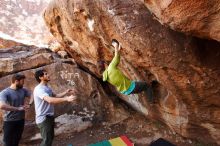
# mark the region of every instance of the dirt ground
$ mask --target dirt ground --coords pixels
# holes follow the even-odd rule
[[[118,136],[125,135],[134,143],[135,143],[135,146],[147,146],[153,141],[159,138],[163,138],[169,141],[178,146],[215,146],[213,145],[205,144],[188,139],[184,138],[177,134],[171,131],[168,127],[157,121],[151,121],[147,119],[140,115],[135,114],[131,116],[125,120],[115,124],[111,124],[106,122],[96,124],[93,126],[83,131],[76,133],[77,132],[63,134],[56,136],[54,140],[53,146],[67,146],[71,144],[73,145],[71,146],[85,146],[89,144],[96,143],[100,141],[107,140],[118,137]],[[39,145],[41,140],[37,140],[26,143],[23,143],[22,146],[31,146],[29,145],[37,146]]]

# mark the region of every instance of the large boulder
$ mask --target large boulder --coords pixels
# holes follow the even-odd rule
[[[66,133],[71,132],[75,132],[81,131],[91,126],[95,123],[106,120],[114,122],[122,120],[127,117],[124,115],[129,114],[121,107],[115,108],[114,105],[108,96],[107,96],[102,87],[96,78],[79,68],[73,59],[60,59],[57,55],[53,53],[48,49],[43,48],[39,48],[32,46],[18,46],[12,48],[1,50],[0,55],[0,59],[1,63],[7,65],[4,67],[0,67],[6,69],[1,71],[0,86],[0,90],[2,90],[10,85],[12,75],[18,72],[22,73],[26,76],[25,83],[25,87],[31,91],[33,91],[34,87],[38,84],[34,77],[34,72],[39,69],[42,68],[46,69],[50,76],[51,82],[50,80],[49,85],[55,93],[60,93],[68,89],[76,89],[78,98],[77,103],[66,103],[60,104],[55,106],[57,129],[56,127],[55,131],[57,135]],[[39,131],[36,127],[35,120],[34,107],[26,112],[26,127],[23,136],[25,141],[39,139]],[[0,121],[0,127],[2,127],[2,118]],[[124,113],[123,116],[117,113]],[[117,119],[116,121],[112,121],[112,119]]]
[[[113,38],[119,40],[122,45],[121,62],[119,67],[131,80],[141,80],[149,82],[156,79],[158,83],[154,88],[155,92],[155,96],[160,103],[150,106],[147,102],[145,97],[141,95],[119,96],[137,110],[147,117],[160,120],[167,124],[171,129],[185,137],[189,137],[198,139],[202,141],[213,142],[220,144],[220,102],[219,98],[220,92],[220,81],[219,77],[220,73],[219,66],[220,68],[220,43],[213,41],[203,40],[175,32],[164,26],[154,19],[152,15],[141,1],[125,0],[112,1],[110,0],[95,1],[87,0],[71,0],[67,1],[59,0],[54,0],[49,5],[44,14],[45,21],[51,32],[60,42],[64,46],[66,51],[73,57],[78,64],[89,70],[98,77],[102,77],[97,68],[97,62],[101,60],[111,61],[114,52],[108,46]]]
[[[9,48],[0,50],[0,60],[1,58],[0,67],[0,77],[1,77],[5,75],[14,73],[30,69],[35,68],[49,64],[54,62],[52,55],[50,51],[45,49],[46,48],[38,48],[34,46],[26,46],[22,45],[24,46],[16,46]]]
[[[206,0],[189,0],[185,1],[173,0],[164,0],[160,1],[154,0],[144,0],[144,1],[146,5],[149,9],[156,17],[162,24],[167,25],[171,28],[175,30],[183,32],[188,34],[197,36],[202,38],[206,38],[213,39],[219,41],[220,41],[220,2],[217,0],[208,1]]]

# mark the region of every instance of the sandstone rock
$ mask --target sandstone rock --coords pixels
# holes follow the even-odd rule
[[[68,56],[67,52],[65,51],[58,51],[57,54],[62,58],[67,58]]]
[[[0,77],[2,77],[4,75],[14,73],[21,71],[30,69],[35,68],[49,64],[50,64],[54,61],[52,59],[53,57],[49,50],[44,48],[37,48],[33,46],[16,46],[11,48],[0,50],[0,60],[1,58],[0,67]]]
[[[14,46],[23,45],[23,44],[13,41],[4,39],[2,38],[0,38],[0,49],[13,47]]]
[[[177,0],[164,0],[160,1],[150,0],[144,0],[145,4],[156,17],[162,24],[167,25],[171,28],[175,30],[183,32],[188,34],[197,36],[197,37],[213,39],[219,41],[220,41],[220,7],[220,2],[217,0],[208,1],[204,0],[179,1]]]
[[[52,51],[57,53],[59,51],[63,51],[64,50],[62,46],[61,47],[60,43],[56,42],[51,42],[49,45],[50,50],[52,50]]]
[[[175,32],[161,25],[158,21],[154,20],[151,14],[141,1],[134,1],[130,0],[122,1],[115,1],[105,0],[101,1],[79,0],[61,1],[63,0],[56,0],[51,2],[44,14],[45,21],[51,32],[60,42],[64,46],[66,51],[83,67],[93,72],[96,76],[101,77],[96,66],[99,60],[111,61],[113,55],[112,50],[108,49],[108,45],[114,37],[122,43],[122,53],[121,62],[119,66],[127,76],[133,80],[144,80],[149,82],[155,78],[160,83],[154,87],[155,91],[155,96],[160,100],[158,104],[151,106],[147,103],[146,98],[140,95],[122,96],[120,97],[134,108],[144,114],[145,116],[160,120],[167,124],[171,129],[185,137],[195,138],[202,141],[220,143],[220,127],[219,110],[220,102],[219,98],[220,92],[220,81],[219,77],[220,73],[220,43],[213,41],[203,40]],[[199,33],[204,34],[203,32],[198,29]],[[217,20],[214,26],[218,24]],[[219,34],[213,33],[217,36]],[[218,37],[210,36],[212,38]]]

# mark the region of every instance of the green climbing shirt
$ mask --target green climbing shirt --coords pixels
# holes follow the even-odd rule
[[[116,87],[118,91],[122,92],[127,91],[130,86],[132,81],[127,78],[117,67],[117,65],[118,65],[120,61],[120,57],[119,53],[116,53],[113,59],[106,70],[104,71],[103,76],[103,81],[107,81],[108,82]]]

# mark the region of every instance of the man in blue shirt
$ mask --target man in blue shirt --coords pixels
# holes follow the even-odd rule
[[[26,97],[30,97],[30,92],[27,91],[27,89],[23,88],[25,76],[21,74],[16,74],[12,76],[12,81],[10,87],[7,88],[3,90],[0,94],[0,109],[4,110],[3,121],[3,131],[4,135],[3,138],[4,146],[18,146],[23,132],[24,126],[25,120],[24,122],[25,116],[25,110],[29,108],[31,103],[33,102],[33,98],[32,97],[28,105],[24,105]]]

